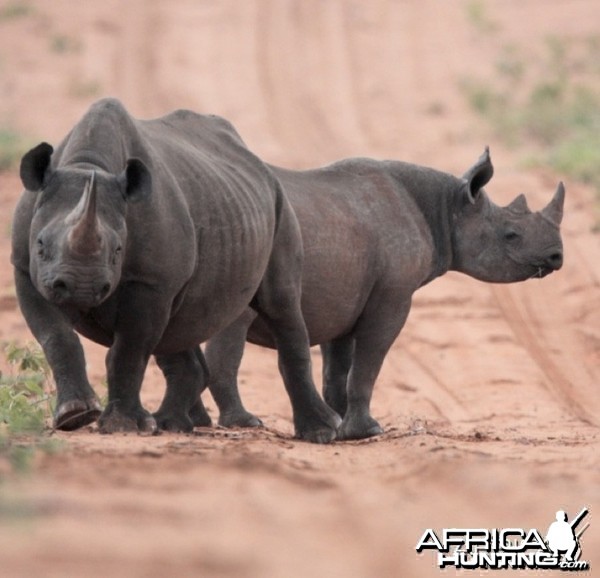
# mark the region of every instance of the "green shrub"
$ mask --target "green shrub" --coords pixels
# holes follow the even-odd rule
[[[37,345],[29,344],[22,346],[15,343],[8,343],[3,345],[5,357],[12,371],[0,376],[0,457],[8,460],[16,471],[26,470],[37,451],[54,452],[58,445],[43,435],[48,429],[47,423],[51,416],[55,402],[50,369],[41,349]]]
[[[0,423],[5,424],[10,434],[40,434],[44,429],[46,420],[52,412],[53,398],[51,392],[50,368],[39,346],[30,344],[21,346],[13,342],[5,344],[4,351],[8,364],[17,370],[0,377]]]

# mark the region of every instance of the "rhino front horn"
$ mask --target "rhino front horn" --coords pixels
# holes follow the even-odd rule
[[[71,220],[75,221],[69,234],[69,246],[72,251],[84,255],[88,255],[96,253],[100,250],[100,243],[99,226],[96,208],[96,199],[97,195],[95,183],[95,172],[93,172],[90,179],[86,184],[81,199],[71,214]]]
[[[557,189],[551,201],[541,212],[543,216],[557,226],[559,226],[562,220],[565,195],[565,188],[563,183],[559,182]]]

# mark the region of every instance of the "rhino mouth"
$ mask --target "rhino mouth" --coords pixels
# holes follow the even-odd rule
[[[538,266],[537,265],[535,273],[528,278],[531,279],[541,279],[547,276],[555,271],[556,269],[552,267],[546,266]]]

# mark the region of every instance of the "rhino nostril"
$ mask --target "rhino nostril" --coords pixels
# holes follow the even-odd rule
[[[67,294],[68,292],[68,288],[66,282],[62,279],[59,278],[54,280],[52,284],[52,289],[61,294]]]
[[[547,262],[549,266],[555,269],[559,269],[562,265],[563,261],[563,256],[562,252],[556,252],[552,254],[547,258]]]

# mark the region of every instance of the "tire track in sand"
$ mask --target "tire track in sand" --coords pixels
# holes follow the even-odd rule
[[[548,291],[533,290],[529,287],[518,288],[523,298],[516,297],[517,290],[512,287],[492,286],[492,292],[499,308],[518,341],[541,371],[544,376],[543,385],[564,409],[580,420],[591,425],[600,425],[597,389],[593,377],[582,362],[582,356],[575,351],[577,338],[565,320],[558,320],[555,326],[561,330],[556,332],[548,321],[548,311],[556,310],[556,317],[561,316],[556,306],[558,296]]]

